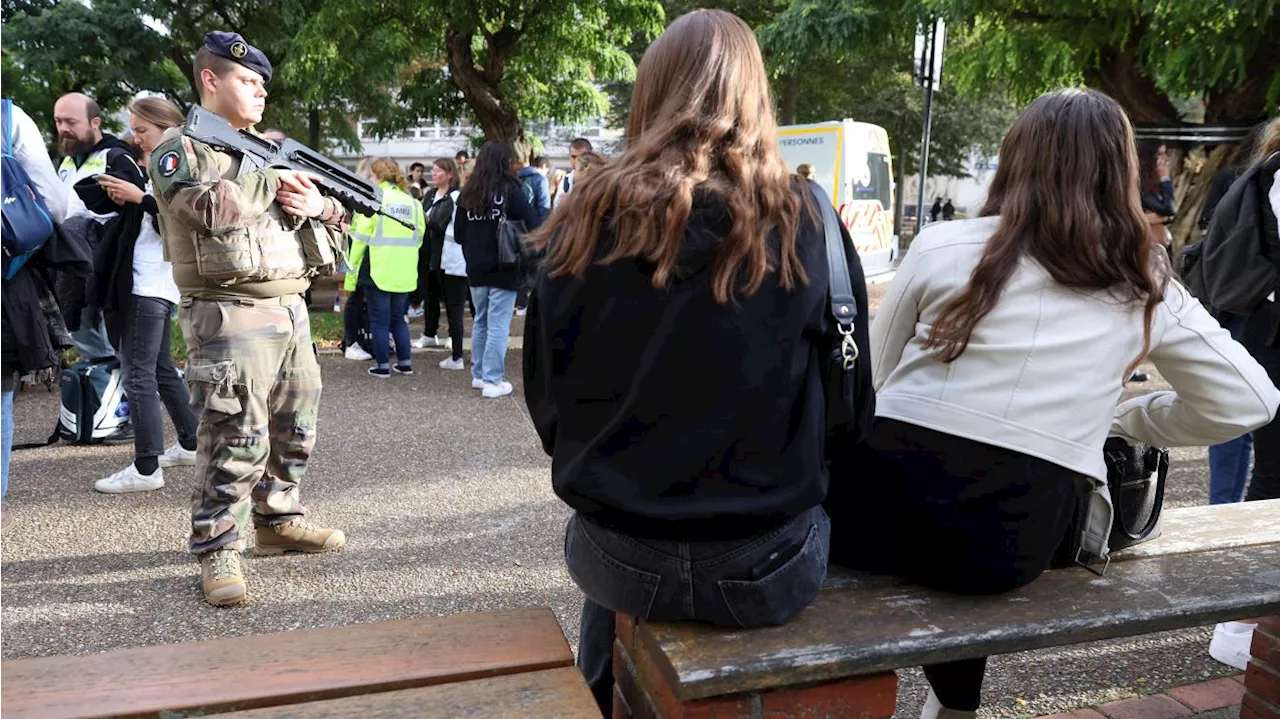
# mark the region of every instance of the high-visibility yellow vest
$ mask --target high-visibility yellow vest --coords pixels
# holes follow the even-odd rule
[[[421,203],[392,183],[383,181],[383,210],[390,215],[409,221],[415,226],[413,230],[380,214],[372,217],[358,214],[352,221],[349,232],[351,243],[348,264],[353,270],[346,275],[345,286],[347,290],[355,290],[362,262],[371,262],[370,275],[378,289],[392,293],[412,292],[418,286],[418,253],[423,241],[426,225],[424,209]]]
[[[92,153],[79,168],[75,163],[75,158],[70,156],[65,157],[59,167],[58,174],[69,197],[66,215],[67,219],[78,216],[91,216],[103,223],[117,213],[98,214],[90,211],[73,188],[76,182],[88,177],[106,172],[108,148]]]

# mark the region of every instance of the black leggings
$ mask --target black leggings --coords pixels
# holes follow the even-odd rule
[[[853,568],[897,575],[912,582],[950,592],[982,595],[1003,593],[1033,581],[1048,568],[1070,524],[1076,497],[1086,481],[1077,473],[1038,458],[893,420],[877,419],[870,443],[875,452],[859,475],[856,501],[828,503],[832,524],[832,562]],[[925,674],[942,704],[951,710],[970,711],[978,709],[986,658],[925,666]],[[843,478],[832,474],[833,486]]]
[[[1244,501],[1255,501],[1280,498],[1280,417],[1264,427],[1254,431],[1254,463],[1252,475]],[[1277,334],[1277,321],[1271,314],[1277,310],[1267,307],[1250,315],[1242,337],[1241,342],[1264,368],[1273,383],[1280,383],[1280,349],[1274,346],[1272,336]]]
[[[439,329],[441,299],[443,299],[446,310],[452,347],[452,359],[461,359],[463,351],[464,325],[463,313],[465,304],[469,297],[469,285],[466,277],[448,275],[442,270],[436,270],[429,274],[425,283],[424,308],[424,336],[431,337],[437,336]]]

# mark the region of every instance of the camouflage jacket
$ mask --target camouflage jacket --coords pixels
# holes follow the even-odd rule
[[[150,157],[149,172],[159,210],[159,222],[167,259],[173,264],[174,277],[182,295],[210,299],[265,298],[304,293],[318,269],[309,265],[303,238],[313,236],[306,220],[284,213],[275,198],[281,183],[276,170],[268,169],[240,174],[240,157],[216,150],[183,134],[181,126],[168,130]],[[321,221],[331,243],[340,246],[350,218],[337,201],[326,197],[326,209]]]

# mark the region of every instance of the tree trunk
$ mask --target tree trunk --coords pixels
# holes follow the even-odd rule
[[[797,114],[800,89],[800,78],[794,74],[780,76],[779,80],[782,87],[782,103],[779,109],[779,125],[794,125],[797,121]]]
[[[1144,73],[1140,59],[1140,44],[1144,28],[1136,28],[1123,47],[1104,47],[1099,50],[1096,66],[1085,73],[1086,84],[1104,92],[1120,103],[1134,123],[1171,123],[1179,120],[1179,113],[1168,97],[1156,84],[1153,78]]]
[[[182,74],[186,79],[189,87],[192,93],[192,103],[197,105],[200,104],[200,90],[194,75],[194,68],[191,57],[184,49],[176,45],[169,47],[169,57],[177,66]]]
[[[1177,211],[1174,222],[1169,226],[1173,239],[1173,245],[1176,258],[1181,249],[1187,245],[1198,240],[1198,221],[1203,211],[1212,179],[1224,166],[1233,147],[1229,145],[1219,145],[1210,152],[1194,151],[1190,154],[1191,159],[1184,163],[1183,170],[1176,185]]]
[[[506,62],[514,51],[519,35],[508,26],[493,34],[485,33],[488,44],[483,72],[476,67],[472,47],[473,33],[460,31],[451,25],[446,31],[446,48],[450,75],[462,94],[488,140],[509,141],[524,137],[523,128],[516,110],[501,88]]]
[[[308,143],[311,148],[318,151],[322,149],[320,145],[321,137],[321,115],[319,109],[315,107],[311,107],[308,111]]]

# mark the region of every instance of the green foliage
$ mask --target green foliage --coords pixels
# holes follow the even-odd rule
[[[1172,99],[1204,95],[1209,119],[1252,119],[1275,111],[1280,97],[1280,6],[1277,0],[1228,0],[1210,5],[1194,0],[975,0],[922,0],[925,8],[949,19],[961,42],[949,49],[949,61],[962,88],[979,88],[997,82],[1006,84],[1015,98],[1022,103],[1045,91],[1066,85],[1090,84],[1108,90],[1139,119],[1171,121],[1178,119]]]
[[[119,109],[141,90],[169,92],[182,87],[182,79],[173,63],[167,60],[163,38],[137,16],[135,3],[124,0],[96,0],[92,6],[78,2],[5,4],[3,83],[6,91],[36,120],[50,127],[54,101],[64,93],[78,91],[91,95],[107,111]]]
[[[389,134],[408,126],[423,116],[449,121],[472,117],[493,137],[518,131],[518,117],[574,122],[605,114],[609,103],[597,83],[628,79],[634,76],[634,64],[624,49],[634,41],[647,42],[662,26],[662,7],[654,0],[538,0],[517,5],[501,0],[460,3],[443,0],[392,0],[373,7],[360,0],[325,0],[298,37],[299,67],[322,84],[353,69],[389,101],[357,105],[378,134]]]

